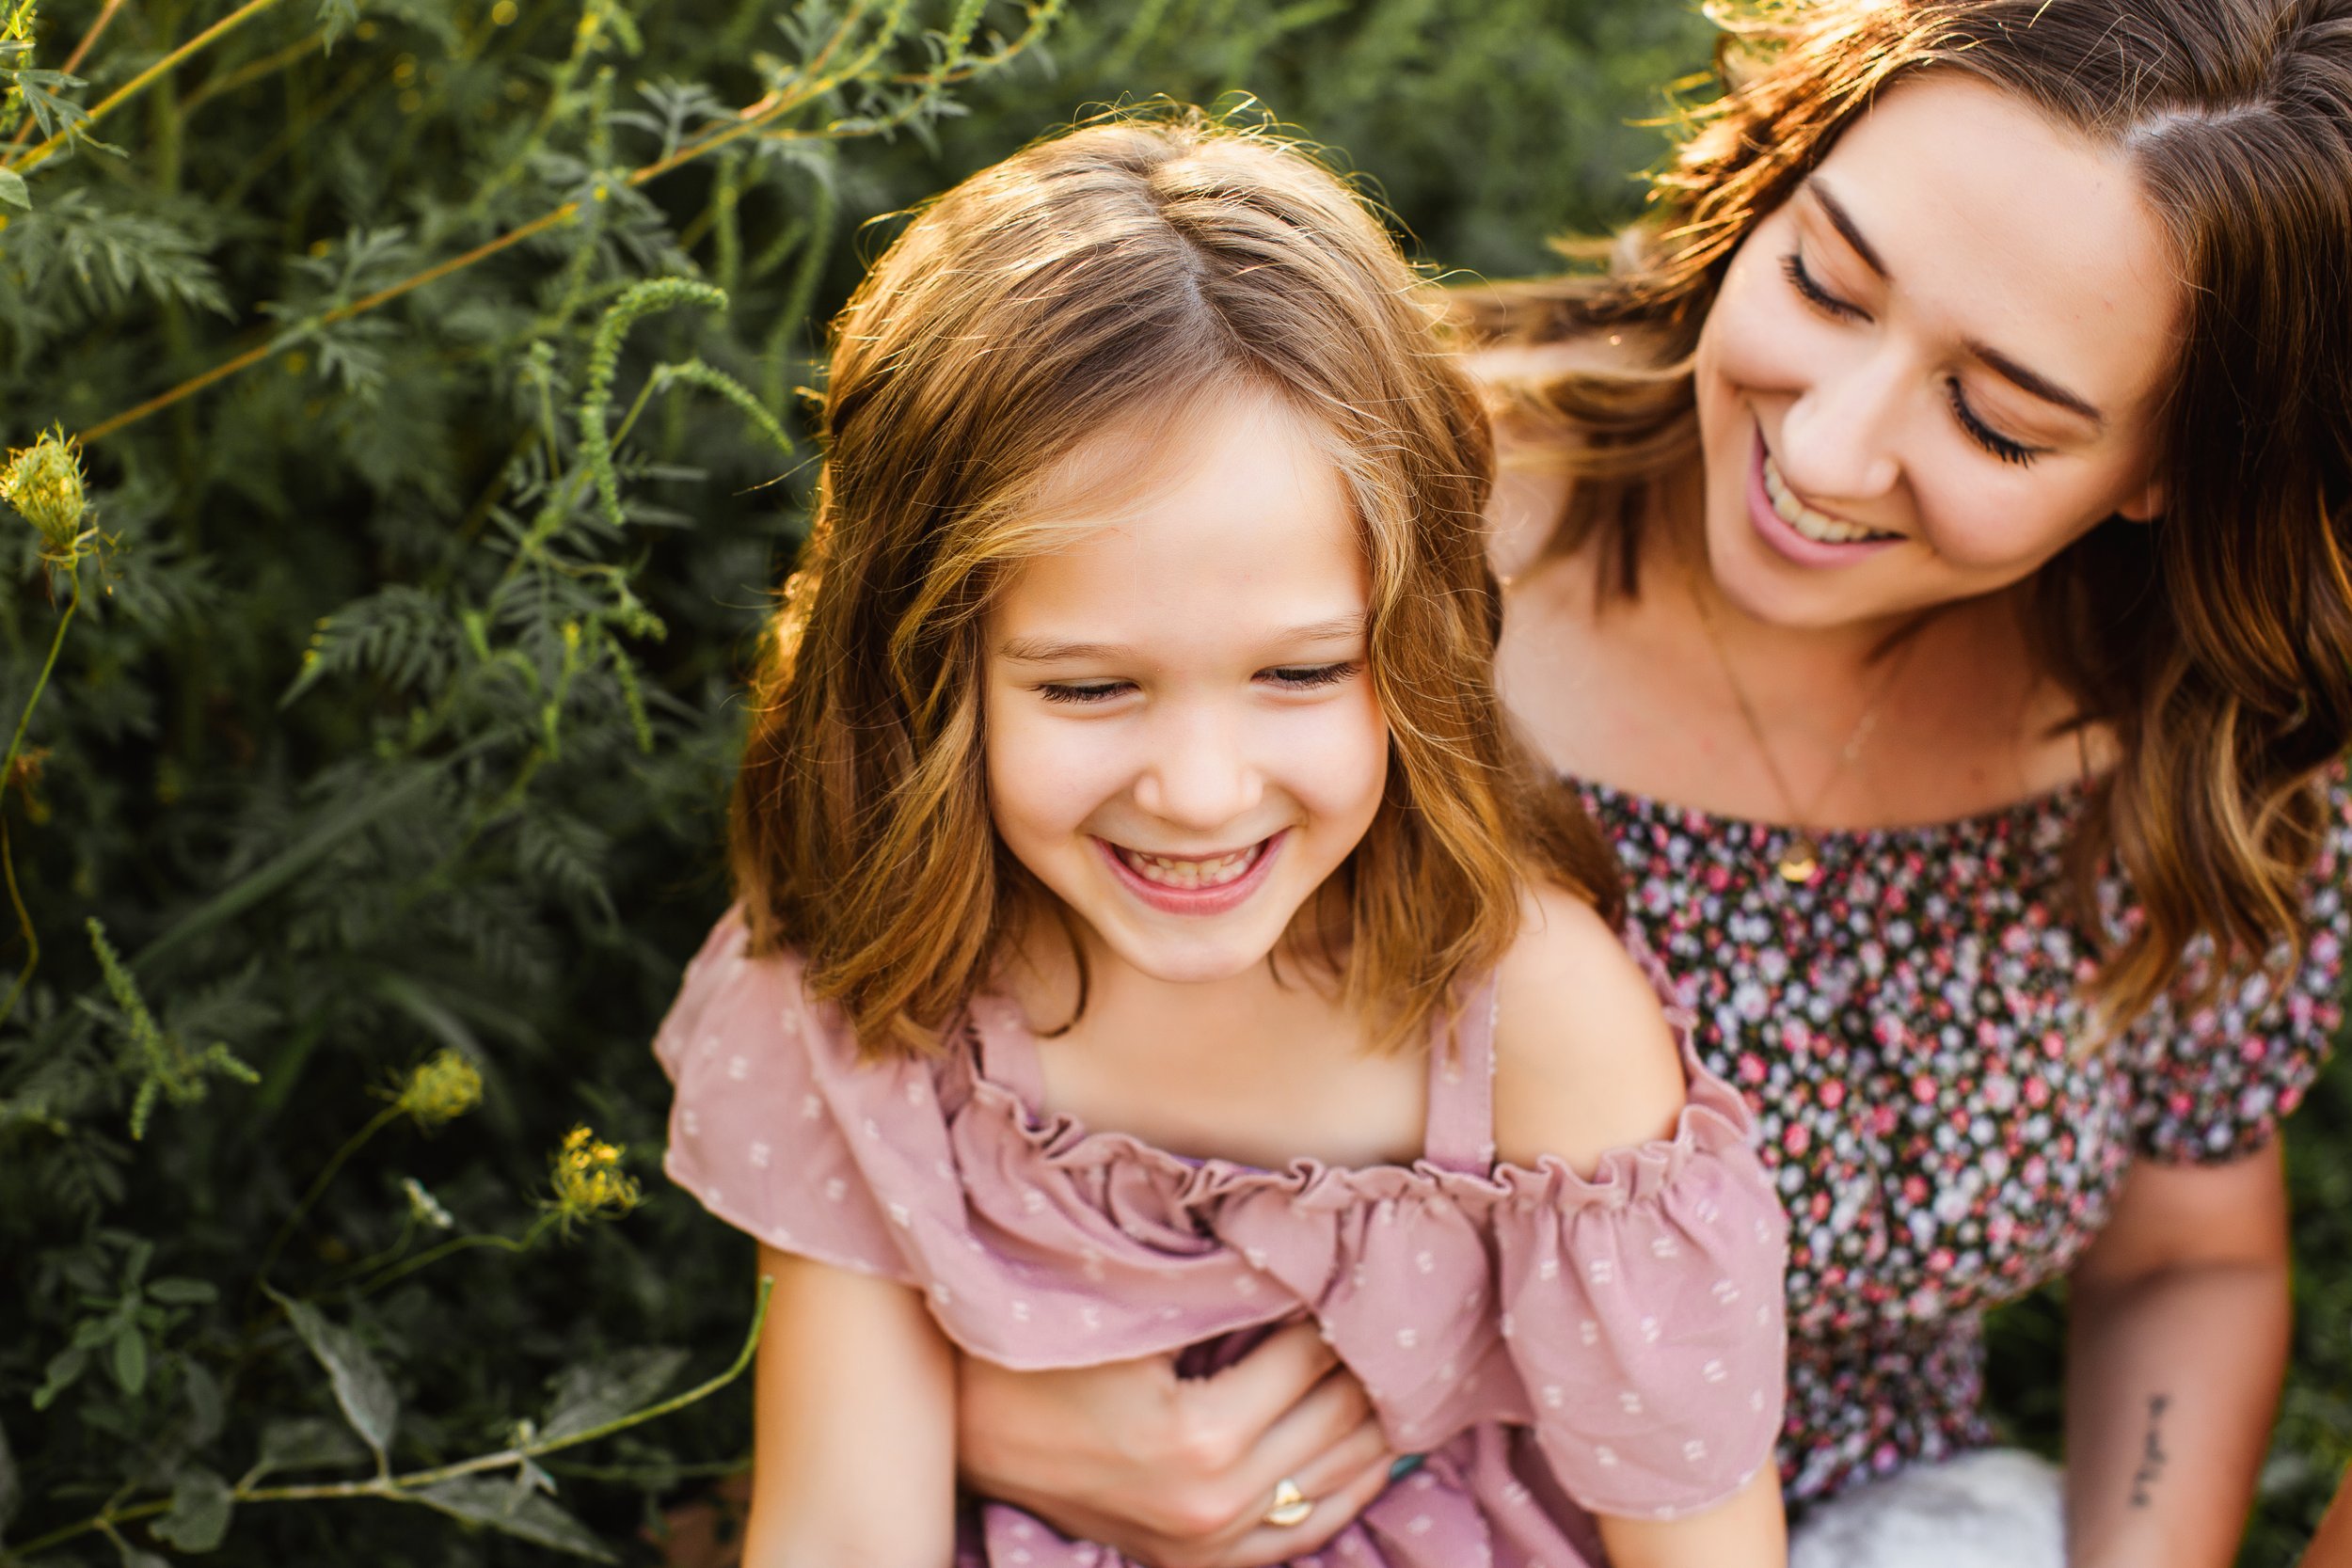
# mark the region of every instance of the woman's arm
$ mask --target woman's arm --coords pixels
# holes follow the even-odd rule
[[[2289,1349],[2290,1311],[2287,1208],[2280,1154],[2277,1143],[2236,1163],[2201,1168],[2143,1163],[2132,1168],[2108,1224],[2072,1272],[2068,1390],[2069,1561],[2085,1568],[2225,1568],[2233,1560],[2266,1446]]]
[[[1179,1379],[1172,1356],[1159,1356],[1065,1371],[1016,1372],[960,1357],[959,1456],[965,1484],[977,1493],[1023,1507],[1073,1538],[1099,1542],[1151,1568],[1263,1568],[1318,1549],[1382,1490],[1393,1460],[1361,1389],[1309,1323],[1278,1332],[1242,1361],[1208,1379]],[[1278,1481],[1292,1479],[1317,1506],[1304,1523],[1281,1529],[1262,1523]]]
[[[775,1280],[756,1360],[753,1489],[743,1560],[745,1568],[796,1568],[809,1564],[858,1564],[862,1568],[944,1568],[954,1558],[954,1376],[952,1353],[915,1292],[896,1283],[785,1254],[762,1244],[758,1267]]]

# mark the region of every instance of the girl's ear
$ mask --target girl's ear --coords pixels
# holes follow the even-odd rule
[[[2117,508],[2117,515],[2131,522],[2147,523],[2155,520],[2164,511],[2166,499],[2166,487],[2161,480],[2152,478],[2141,489],[2127,497]]]

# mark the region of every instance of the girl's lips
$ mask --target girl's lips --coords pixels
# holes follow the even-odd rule
[[[1767,491],[1764,477],[1766,450],[1759,427],[1749,467],[1746,502],[1752,526],[1764,544],[1783,558],[1801,566],[1819,568],[1847,566],[1904,542],[1895,539],[1830,544],[1807,538],[1778,515]]]
[[[1285,828],[1258,844],[1251,864],[1237,877],[1213,885],[1186,888],[1152,881],[1136,871],[1114,845],[1098,837],[1093,841],[1120,884],[1147,906],[1168,913],[1203,916],[1220,914],[1241,905],[1262,886],[1288,833]]]

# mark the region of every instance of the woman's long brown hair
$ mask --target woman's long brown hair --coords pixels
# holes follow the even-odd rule
[[[1613,861],[1597,832],[1512,737],[1493,685],[1501,600],[1484,554],[1482,516],[1492,467],[1486,410],[1435,335],[1438,307],[1363,201],[1300,150],[1189,114],[1097,124],[1037,145],[964,182],[923,211],[881,259],[835,323],[820,426],[826,457],[811,539],[767,641],[734,809],[731,862],[757,949],[798,948],[814,992],[839,1002],[867,1053],[926,1050],[986,977],[1022,895],[1038,891],[993,833],[982,757],[982,625],[993,591],[1009,570],[1065,538],[1038,499],[1049,479],[1091,438],[1147,418],[1178,420],[1200,400],[1249,388],[1273,391],[1306,416],[1337,465],[1362,534],[1370,585],[1368,673],[1392,736],[1384,803],[1343,871],[1347,930],[1300,949],[1329,954],[1382,1045],[1419,1044],[1469,977],[1500,960],[1530,878],[1559,882],[1618,915]]]
[[[2112,940],[2092,994],[2109,1022],[2129,1022],[2201,966],[2210,987],[2301,952],[2301,898],[2323,817],[2316,777],[2352,741],[2352,0],[1834,0],[1727,10],[1721,98],[1694,114],[1692,134],[1654,185],[1655,213],[1597,273],[1465,294],[1456,313],[1476,337],[1544,343],[1611,331],[1635,339],[1634,368],[1584,370],[1521,390],[1504,416],[1526,423],[1577,481],[1551,549],[1600,548],[1614,588],[1638,591],[1638,540],[1660,500],[1699,460],[1690,358],[1731,255],[1879,93],[1925,70],[1963,72],[2020,96],[2059,122],[2127,154],[2169,235],[2188,303],[2159,436],[2166,512],[2151,527],[2108,520],[2043,567],[2026,586],[2028,630],[2045,665],[2075,700],[2077,722],[2110,727],[2122,746],[2075,848],[2076,889],[2091,916],[2098,868],[2120,863],[2140,907]]]

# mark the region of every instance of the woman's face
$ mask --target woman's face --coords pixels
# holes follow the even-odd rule
[[[1793,197],[1756,226],[1735,255],[1700,339],[1694,375],[1707,468],[1705,535],[1715,584],[1734,605],[1763,621],[1793,626],[1851,626],[1991,592],[2020,580],[2109,515],[2148,520],[2164,499],[2152,482],[2157,406],[2164,394],[2183,293],[2160,224],[2120,153],[2094,147],[2012,96],[1949,71],[1905,82],[1852,124]]]

